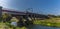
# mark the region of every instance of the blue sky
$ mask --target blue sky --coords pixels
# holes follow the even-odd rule
[[[39,13],[44,14],[49,14],[60,15],[60,0],[0,0],[1,7],[2,6],[5,8],[16,9],[14,10],[21,11],[25,11],[25,9],[29,8],[33,8],[33,12],[36,13],[37,13],[41,14]],[[30,9],[29,11],[31,11]]]

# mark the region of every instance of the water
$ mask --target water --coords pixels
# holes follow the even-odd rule
[[[29,25],[31,26],[27,28],[30,29],[60,29],[60,28],[54,27],[50,27],[38,25]]]

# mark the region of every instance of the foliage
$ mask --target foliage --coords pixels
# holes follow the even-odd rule
[[[4,19],[8,17],[8,14],[4,13],[3,15],[2,13],[2,18]]]

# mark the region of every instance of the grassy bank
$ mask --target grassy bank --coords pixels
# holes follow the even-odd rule
[[[8,29],[13,29],[13,27],[9,27],[10,24],[6,22],[7,23],[0,22],[0,29],[5,29],[6,26]],[[16,29],[26,29],[26,27],[16,27]]]
[[[38,19],[34,20],[34,24],[39,24],[45,26],[49,26],[56,27],[60,27],[60,18],[50,18],[50,19],[38,20],[36,20]]]
[[[39,20],[37,19],[33,21],[33,24],[38,24],[36,25],[40,24],[38,25],[49,26],[56,27],[60,27],[60,18],[51,18],[49,19]],[[6,26],[10,29],[13,29],[13,27],[10,28],[9,26],[11,25],[7,22],[6,23],[0,22],[0,28],[4,28],[4,26]],[[26,27],[16,27],[16,29],[26,29]]]

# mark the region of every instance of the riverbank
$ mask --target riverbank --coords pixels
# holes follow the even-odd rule
[[[5,27],[8,29],[13,29],[13,27],[9,27],[10,24],[6,22],[7,23],[0,22],[0,29],[5,29]],[[26,27],[16,27],[16,29],[26,29]]]
[[[56,27],[60,27],[60,18],[52,18],[48,19],[40,20],[35,19],[37,20],[34,20],[33,24],[38,24],[36,25],[40,24],[39,25],[47,26]]]

